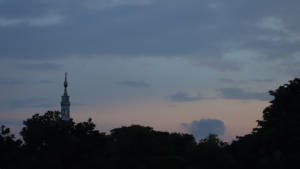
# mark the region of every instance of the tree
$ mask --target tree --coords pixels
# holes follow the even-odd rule
[[[193,136],[187,134],[183,134],[163,132],[156,131],[150,127],[146,127],[138,125],[133,125],[131,126],[118,128],[111,130],[110,139],[110,163],[113,168],[125,168],[138,169],[145,168],[149,169],[172,168],[188,168],[187,158],[191,151],[193,146],[195,147],[196,143]]]
[[[216,134],[211,134],[208,136],[200,140],[199,141],[196,148],[194,152],[195,153],[192,158],[193,159],[193,163],[195,168],[212,169],[216,168],[221,169],[227,169],[232,168],[233,164],[233,158],[226,150],[228,144],[219,139]]]
[[[105,134],[95,130],[95,125],[90,118],[87,122],[78,123],[74,123],[72,119],[67,121],[61,119],[60,112],[47,111],[44,115],[36,114],[24,121],[24,127],[21,132],[21,134],[24,140],[24,153],[28,155],[26,159],[28,168],[54,168],[58,169],[71,168],[98,168],[104,165],[103,163],[105,155],[106,139]]]
[[[274,161],[283,161],[282,165],[286,166],[287,164],[291,164],[297,161],[299,155],[300,149],[300,79],[295,79],[289,82],[289,84],[285,84],[274,91],[270,91],[270,95],[274,96],[274,99],[270,103],[272,104],[266,108],[263,112],[263,120],[258,120],[258,128],[253,130],[259,135],[264,143],[264,146],[269,154],[269,156],[273,157]]]
[[[242,137],[239,137],[238,140],[232,143],[231,148],[240,162],[244,164],[243,168],[285,168],[289,165],[296,165],[300,150],[300,79],[297,78],[273,91],[268,92],[275,98],[271,102],[270,106],[266,107],[263,112],[263,119],[258,121],[258,127],[253,129],[252,133]]]
[[[21,143],[22,143],[21,140],[18,139],[16,140],[14,135],[10,133],[10,129],[5,127],[3,124],[1,127],[0,125],[0,168],[4,168],[8,169],[13,168],[18,168],[19,164],[18,162]]]

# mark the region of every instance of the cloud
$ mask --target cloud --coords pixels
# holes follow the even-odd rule
[[[16,79],[4,77],[0,77],[0,85],[5,85],[9,86],[16,85],[20,85],[29,84],[24,80]],[[32,84],[39,84],[43,85],[48,84],[52,84],[55,82],[51,80],[39,80],[37,81],[33,81],[29,83]]]
[[[243,89],[237,88],[221,88],[219,90],[224,98],[227,99],[234,99],[245,100],[249,100],[253,99],[256,100],[267,101],[271,99],[271,98],[266,91],[266,93],[248,92],[244,91]]]
[[[38,18],[31,18],[27,20],[28,24],[34,26],[44,26],[55,25],[61,23],[64,19],[64,17],[63,16],[55,15],[51,15],[49,16]]]
[[[45,100],[42,98],[30,98],[26,99],[19,99],[11,100],[9,104],[9,107],[13,109],[24,108],[28,107],[32,107],[37,103],[43,101],[41,100]]]
[[[220,78],[219,81],[223,83],[234,84],[244,84],[248,82],[244,80],[236,80],[228,78]]]
[[[233,60],[227,59],[226,58],[213,56],[213,57],[208,58],[204,58],[197,60],[199,61],[194,64],[201,67],[207,67],[212,68],[218,71],[225,72],[237,71],[241,70],[242,65],[240,63]],[[220,53],[219,55],[221,55]]]
[[[297,60],[289,59],[285,60],[282,62],[278,64],[274,65],[273,65],[272,69],[276,70],[277,68],[277,73],[286,72],[290,77],[291,75],[291,78],[299,77],[300,75],[300,57],[297,57]]]
[[[294,31],[288,28],[285,22],[281,19],[280,18],[271,16],[272,17],[266,17],[259,21],[258,20],[257,27],[258,27],[264,30],[267,30],[268,32],[264,34],[258,36],[259,41],[260,40],[267,41],[279,42],[294,43],[298,41],[300,41],[300,33],[296,31]]]
[[[198,101],[202,99],[203,99],[203,97],[199,95],[195,96],[192,96],[189,94],[188,93],[179,91],[179,92],[176,93],[169,96],[168,97],[170,101],[175,102],[187,102]]]
[[[223,121],[215,119],[202,119],[198,121],[194,121],[190,123],[182,123],[182,125],[186,130],[187,128],[188,132],[192,134],[198,139],[204,138],[210,134],[224,135],[226,129]]]
[[[117,85],[130,87],[135,88],[149,88],[150,86],[149,84],[143,81],[132,81],[126,80],[128,81],[124,81],[116,82]]]
[[[0,27],[3,27],[13,25],[22,23],[22,20],[16,19],[12,19],[0,18]]]
[[[12,79],[10,78],[6,78],[2,77],[1,79],[0,77],[0,85],[23,85],[25,82],[21,80]]]
[[[223,98],[228,99],[248,100],[256,100],[267,101],[271,100],[271,95],[270,97],[268,93],[250,92],[244,91],[243,89],[239,88],[220,88],[219,91],[221,94]],[[200,94],[196,95],[190,95],[189,93],[180,91],[176,93],[169,96],[168,97],[169,101],[174,102],[188,102],[199,101],[205,99],[216,99],[216,97],[204,97]],[[269,79],[255,79],[247,81],[237,81],[230,79],[225,78],[219,80],[225,83],[236,84],[243,84],[252,82],[259,83],[266,83],[272,81]]]
[[[18,0],[3,1],[0,7],[0,49],[1,53],[0,58],[44,59],[48,59],[77,56],[86,57],[151,57],[182,58],[190,61],[198,66],[220,71],[229,71],[234,72],[241,71],[246,63],[245,58],[238,62],[231,58],[226,58],[226,54],[240,50],[251,50],[260,55],[256,62],[268,62],[274,59],[293,58],[300,50],[300,25],[298,21],[300,1],[295,1],[287,3],[279,0],[266,0],[262,2],[258,0],[244,1],[229,0],[225,2],[213,2],[209,0],[160,0],[89,0],[85,1],[75,0],[60,0],[45,1],[29,0],[22,2]]]
[[[268,29],[276,31],[280,31],[285,32],[286,30],[286,29],[283,23],[279,18],[273,17],[266,17],[264,18],[257,23],[257,26],[263,29]]]
[[[47,71],[60,70],[62,67],[62,65],[55,63],[45,62],[43,63],[33,63],[21,64],[17,66],[18,69],[34,71]]]
[[[2,102],[1,107],[3,106],[7,106],[9,109],[13,109],[30,108],[50,108],[55,107],[59,104],[50,104],[48,99],[39,97],[34,97],[30,98],[18,99],[7,100]],[[2,103],[5,102],[5,104]]]
[[[272,79],[267,78],[265,79],[260,79],[258,78],[246,80],[236,80],[228,78],[220,78],[219,81],[223,83],[234,84],[246,84],[255,82],[256,83],[271,83],[275,81]]]
[[[0,17],[0,27],[5,27],[12,26],[20,24],[26,24],[30,26],[44,26],[55,25],[60,23],[63,21],[64,17],[57,15],[50,15],[48,16],[43,17],[29,18],[6,18]]]
[[[265,79],[256,79],[250,80],[258,83],[272,83],[275,81],[273,79],[267,78]]]
[[[145,5],[149,4],[154,0],[87,0],[86,5],[89,8],[96,9],[100,9],[111,8],[120,6],[129,5]]]
[[[55,82],[51,80],[40,80],[32,83],[37,84],[52,84]]]

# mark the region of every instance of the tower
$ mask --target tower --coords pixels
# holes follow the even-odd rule
[[[64,93],[62,97],[61,106],[61,114],[62,120],[69,120],[70,118],[70,104],[69,97],[67,91],[68,84],[67,79],[67,71],[65,74],[64,89]]]

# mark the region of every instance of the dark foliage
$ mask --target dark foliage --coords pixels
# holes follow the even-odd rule
[[[19,165],[14,162],[18,161],[21,158],[20,153],[20,147],[22,142],[19,140],[15,140],[15,136],[10,133],[10,129],[2,125],[0,129],[0,167],[1,169],[4,168],[8,169],[13,168],[17,168],[18,166]]]
[[[258,120],[258,127],[253,129],[252,133],[242,137],[239,137],[237,141],[233,142],[230,147],[237,160],[241,168],[288,168],[291,166],[295,167],[299,165],[297,161],[299,156],[300,146],[300,79],[294,79],[287,84],[280,86],[277,90],[268,92],[275,98],[270,103],[272,104],[263,110],[263,120]]]
[[[16,139],[5,126],[1,126],[0,133],[0,169],[102,169],[164,169],[168,168],[173,169],[211,169],[216,168],[220,169],[269,168],[288,168],[291,166],[297,167],[298,154],[300,149],[300,79],[296,79],[270,93],[274,98],[269,106],[263,111],[263,120],[258,121],[258,127],[253,129],[252,133],[239,138],[230,145],[220,140],[216,135],[210,135],[206,138],[202,139],[197,142],[192,135],[186,134],[163,132],[152,130],[154,128],[135,125],[113,129],[110,134],[102,133],[95,129],[95,125],[90,118],[87,122],[76,123],[71,120],[65,121],[61,119],[60,112],[54,112],[50,111],[42,115],[36,114],[24,121],[24,126],[20,134],[21,134],[23,141]]]
[[[107,154],[107,140],[105,134],[95,130],[95,125],[90,119],[86,122],[75,124],[72,120],[66,121],[62,120],[59,115],[59,112],[47,112],[46,114],[41,116],[37,114],[23,122],[25,126],[22,130],[21,134],[24,140],[23,151],[26,155],[26,159],[23,161],[28,168],[47,168],[52,169],[73,168],[99,168],[99,166],[103,166],[103,162]]]

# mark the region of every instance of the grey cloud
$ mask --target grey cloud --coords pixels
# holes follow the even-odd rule
[[[245,84],[254,82],[257,83],[271,83],[275,81],[272,79],[261,79],[255,78],[257,79],[242,80],[236,80],[228,78],[220,78],[219,81],[223,83],[234,84]]]
[[[202,99],[204,98],[199,95],[195,96],[191,96],[191,95],[185,92],[178,92],[169,96],[168,97],[169,100],[173,102],[187,102],[198,101]]]
[[[135,88],[149,88],[150,86],[149,84],[143,81],[119,81],[121,82],[116,82],[117,85],[130,87]]]
[[[86,7],[93,9],[103,9],[116,7],[126,5],[142,5],[149,4],[154,0],[112,0],[87,0],[86,3]]]
[[[244,80],[237,80],[226,78],[220,78],[219,81],[223,83],[234,84],[244,84],[248,82]]]
[[[250,99],[258,100],[267,101],[271,99],[271,98],[266,91],[266,93],[248,92],[243,90],[239,88],[221,88],[219,90],[225,99],[231,99],[248,100],[252,100]]]
[[[13,27],[7,26],[1,28],[0,35],[0,43],[1,57],[10,57],[28,59],[48,59],[75,56],[90,57],[88,56],[103,57],[180,57],[190,60],[197,65],[211,68],[221,71],[239,71],[243,65],[225,57],[224,54],[236,50],[253,50],[263,55],[266,59],[275,58],[289,58],[299,52],[300,41],[296,38],[300,32],[300,24],[298,20],[300,1],[294,1],[287,3],[279,0],[253,1],[239,0],[230,0],[222,2],[207,0],[183,0],[152,0],[140,2],[135,0],[114,1],[114,4],[109,4],[107,0],[72,1],[68,0],[48,0],[44,1],[32,0],[24,1],[12,0],[2,2],[0,9],[0,16],[5,19],[2,25],[14,25]],[[51,16],[54,12],[66,18],[62,23],[51,27],[47,26],[39,27],[18,26],[17,21],[23,18],[39,18],[39,16]],[[55,19],[42,20],[36,19],[35,24],[56,23]],[[280,36],[282,40],[274,41],[272,37]],[[93,9],[89,7],[100,6]],[[284,32],[278,30],[284,28]]]
[[[2,77],[1,79],[0,77],[0,85],[23,85],[25,82],[21,80],[17,79],[6,78]]]
[[[11,109],[13,109],[27,108],[38,107],[49,108],[56,105],[52,104],[48,104],[49,100],[45,98],[35,97],[32,98],[20,99],[8,100],[6,105]]]
[[[26,21],[29,25],[36,26],[43,26],[54,25],[58,24],[62,22],[64,18],[63,16],[55,15],[49,15],[51,16],[47,16],[39,18],[31,18]]]
[[[12,25],[21,23],[20,20],[16,19],[12,19],[0,18],[0,27],[3,27]]]
[[[0,85],[9,85],[7,86],[16,85],[23,85],[28,83],[24,80],[10,78],[2,77],[0,79]],[[41,80],[37,81],[33,81],[29,83],[31,84],[50,84],[54,83],[54,81],[48,80]]]
[[[214,56],[216,57],[204,58],[198,59],[198,60],[195,64],[199,66],[203,66],[212,68],[216,70],[224,72],[225,71],[237,71],[241,70],[242,64],[238,62],[229,59],[221,58],[223,57],[218,57]],[[219,55],[221,55],[220,53]]]
[[[0,100],[0,112],[1,110],[3,111],[20,109],[27,108],[42,108],[48,110],[57,109],[59,106],[59,101],[55,100],[56,101],[53,101],[47,98],[39,97],[32,97],[30,98],[16,99],[12,99]],[[84,106],[84,103],[72,102],[72,106],[77,107]]]
[[[215,119],[202,119],[198,121],[194,121],[190,123],[182,123],[182,126],[185,128],[198,139],[204,138],[210,134],[224,135],[226,129],[223,121]]]
[[[55,63],[46,62],[42,63],[33,63],[21,64],[17,66],[17,68],[25,70],[42,71],[40,70],[45,71],[51,71],[60,70],[62,67],[62,65]]]
[[[53,84],[54,82],[55,81],[47,80],[40,80],[36,82],[32,82],[34,83],[39,84]]]
[[[59,103],[55,104],[46,103],[42,103],[40,104],[36,104],[32,105],[32,107],[41,108],[46,108],[50,109],[55,108],[59,106]]]
[[[53,16],[48,16],[36,18],[20,18],[16,19],[10,18],[12,19],[6,18],[0,18],[0,27],[5,27],[17,25],[22,24],[26,24],[30,26],[46,26],[59,24],[63,19],[63,17],[58,15],[51,15]]]
[[[272,79],[266,78],[268,79],[253,79],[252,81],[259,83],[271,83],[275,81]]]
[[[282,63],[278,64],[271,68],[276,69],[278,70],[278,74],[280,72],[287,72],[288,74],[289,75],[293,77],[299,77],[300,75],[300,61],[288,60],[283,61]]]

